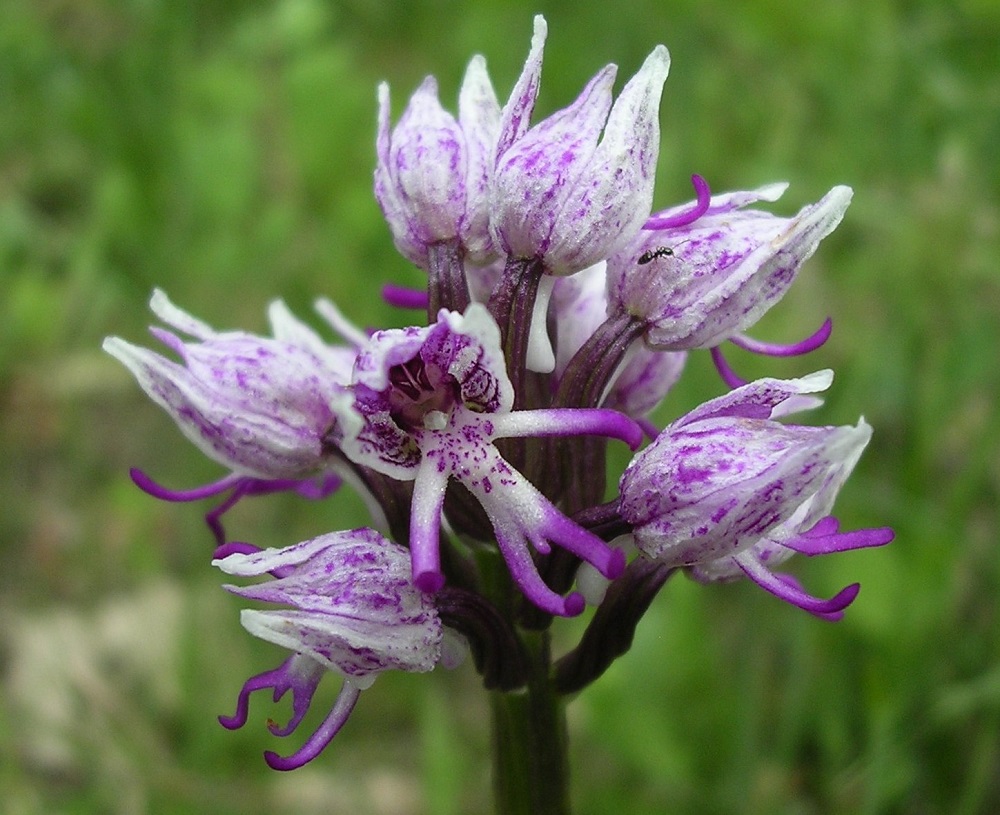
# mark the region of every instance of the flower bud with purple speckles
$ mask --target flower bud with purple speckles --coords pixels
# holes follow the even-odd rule
[[[656,215],[636,239],[608,260],[609,314],[630,314],[645,326],[644,341],[653,348],[674,351],[712,347],[748,329],[785,294],[804,262],[814,253],[822,239],[832,232],[841,220],[853,195],[849,187],[835,187],[817,203],[805,207],[790,219],[745,206],[758,201],[775,201],[788,185],[774,184],[752,191],[715,195],[696,219],[680,226],[669,226],[690,204]]]
[[[658,45],[612,105],[612,88],[617,68],[609,65],[591,80],[573,105],[548,117],[504,147],[503,134],[491,190],[491,222],[498,245],[510,256],[521,258],[541,258],[548,274],[569,275],[603,260],[635,235],[649,214],[659,143],[658,105],[669,67],[669,56],[665,48]]]
[[[308,762],[330,742],[348,717],[361,691],[369,687],[378,674],[386,670],[421,672],[431,671],[441,657],[442,627],[432,600],[417,589],[411,580],[407,550],[367,528],[324,535],[280,550],[220,552],[213,564],[228,574],[251,579],[270,574],[276,579],[243,587],[229,585],[225,588],[242,598],[291,607],[273,610],[243,610],[240,621],[249,633],[292,651],[295,655],[277,669],[249,679],[240,694],[236,715],[219,719],[230,730],[246,724],[249,694],[258,689],[273,688],[276,700],[291,689],[293,717],[285,727],[270,726],[274,735],[287,736],[299,726],[325,671],[343,675],[344,685],[327,719],[298,752],[286,758],[267,752],[269,766],[287,771]]]
[[[621,478],[620,513],[631,525],[635,545],[644,555],[672,567],[702,567],[701,579],[727,576],[718,565],[726,562],[747,572],[744,553],[758,546],[758,564],[768,559],[762,542],[788,540],[825,519],[838,489],[854,466],[871,436],[871,429],[862,419],[856,427],[815,427],[780,423],[772,418],[777,407],[792,398],[826,389],[833,376],[826,370],[798,380],[758,380],[704,405],[667,427],[652,444],[633,459]],[[836,613],[854,599],[854,592],[808,610],[821,614]],[[871,546],[889,542],[879,529],[863,545]]]

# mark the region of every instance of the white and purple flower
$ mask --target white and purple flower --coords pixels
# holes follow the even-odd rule
[[[837,493],[858,460],[871,435],[871,429],[862,419],[856,427],[811,427],[778,423],[773,417],[782,414],[781,406],[828,388],[833,373],[823,371],[798,380],[758,380],[699,407],[666,428],[646,450],[636,456],[622,475],[620,513],[631,524],[634,543],[644,555],[672,567],[690,567],[701,580],[721,579],[743,573],[774,594],[820,616],[837,615],[856,597],[857,585],[850,586],[828,601],[812,598],[794,584],[769,572],[763,564],[782,562],[773,552],[779,547],[815,554],[889,543],[893,533],[883,528],[840,534],[829,514]]]
[[[870,426],[811,427],[777,420],[817,404],[833,374],[743,383],[726,365],[718,345],[726,340],[763,354],[794,355],[814,349],[829,337],[830,323],[802,342],[785,346],[751,340],[744,332],[784,295],[803,264],[844,216],[852,191],[841,185],[788,219],[749,206],[779,199],[785,184],[713,196],[701,176],[693,176],[697,200],[650,216],[659,140],[658,107],[670,61],[659,45],[614,100],[615,65],[600,70],[572,105],[532,125],[548,27],[539,15],[526,62],[507,103],[501,109],[481,56],[472,59],[462,83],[456,117],[442,108],[434,78],[425,79],[393,128],[387,85],[380,86],[374,191],[399,252],[428,272],[425,292],[389,285],[382,294],[391,305],[426,311],[427,324],[365,333],[350,325],[329,300],[318,301],[316,310],[346,343],[329,344],[278,301],[269,310],[272,336],[216,331],[155,292],[150,307],[170,329],[151,329],[176,359],[111,336],[103,344],[200,450],[229,471],[214,483],[188,490],[167,490],[136,469],[132,480],[151,495],[176,502],[226,495],[206,517],[218,543],[213,564],[232,576],[273,579],[227,590],[279,608],[241,613],[247,631],[292,652],[280,666],[246,680],[226,727],[243,727],[256,690],[291,696],[291,719],[270,732],[285,737],[299,729],[325,673],[343,677],[340,694],[318,729],[289,757],[265,753],[272,768],[294,770],[317,756],[343,726],[362,692],[383,671],[427,672],[468,649],[487,689],[500,692],[575,694],[630,647],[635,626],[672,573],[683,570],[702,583],[748,577],[769,592],[823,619],[838,619],[859,592],[854,583],[827,600],[814,597],[776,568],[796,552],[811,555],[882,545],[893,539],[889,528],[841,532],[832,505],[872,435]],[[339,487],[341,479],[362,492],[378,528],[332,532],[280,550],[227,542],[220,517],[242,497],[286,490],[318,500]],[[658,432],[648,417],[681,375],[689,349],[708,348],[732,392],[699,406]],[[576,648],[551,664],[546,630],[554,617],[580,614],[585,594],[597,608]],[[607,439],[639,447],[646,433],[654,441],[625,468],[615,496],[607,490]]]
[[[341,483],[321,442],[334,417],[328,404],[348,378],[357,352],[353,346],[327,344],[309,327],[294,317],[282,301],[274,301],[267,310],[273,337],[263,337],[240,331],[219,332],[176,306],[158,289],[151,298],[150,308],[164,323],[198,341],[185,341],[169,330],[152,326],[151,333],[181,358],[182,365],[150,350],[111,336],[105,340],[103,348],[127,367],[148,396],[168,413],[182,431],[202,452],[231,471],[228,475],[210,484],[187,490],[172,490],[162,486],[137,467],[130,471],[134,482],[143,490],[161,500],[187,502],[229,493],[223,502],[205,515],[219,545],[225,539],[220,517],[242,497],[291,490],[306,498],[319,499],[331,494]],[[334,328],[356,343],[363,338],[327,300],[316,304]]]
[[[260,479],[300,479],[320,473],[328,464],[322,441],[335,417],[329,406],[349,377],[356,353],[352,347],[327,345],[312,330],[294,318],[281,301],[272,304],[269,313],[274,337],[262,337],[244,332],[218,332],[173,305],[162,291],[155,291],[149,306],[162,321],[197,340],[192,343],[163,328],[152,327],[150,333],[179,355],[183,364],[113,336],[105,340],[103,348],[127,367],[148,396],[168,413],[186,437],[209,457],[236,473]]]
[[[826,340],[831,330],[828,320],[816,334],[797,344],[786,346],[757,342],[742,333],[784,296],[802,265],[841,221],[853,195],[849,187],[839,186],[789,219],[746,206],[759,201],[776,201],[788,185],[772,184],[755,190],[711,196],[703,179],[693,177],[700,200],[653,215],[637,238],[608,260],[609,314],[630,315],[643,324],[645,344],[653,348],[672,351],[713,348],[728,340],[749,350],[771,355],[797,355],[813,350]],[[730,385],[743,384],[725,369],[720,356],[715,354],[717,363]]]
[[[532,49],[521,78],[504,110],[490,195],[491,226],[497,244],[507,255],[518,258],[542,258],[548,274],[565,275],[574,273],[603,260],[637,233],[650,212],[659,146],[658,106],[671,61],[665,46],[657,46],[612,105],[612,87],[617,69],[610,64],[591,80],[573,104],[527,129],[538,91],[545,34],[544,19],[537,17]]]
[[[625,566],[623,556],[594,535],[573,523],[502,457],[495,444],[498,439],[593,434],[621,439],[634,448],[641,442],[641,428],[620,413],[599,409],[545,409],[512,411],[514,393],[506,373],[498,327],[483,306],[472,303],[464,315],[442,310],[435,325],[377,332],[359,354],[350,388],[354,401],[339,400],[336,444],[348,459],[399,480],[414,480],[410,541],[414,583],[424,591],[437,591],[444,583],[438,548],[443,503],[449,479],[458,480],[480,503],[493,526],[498,545],[518,586],[537,607],[554,614],[574,615],[583,609],[583,598],[575,592],[564,598],[544,584],[531,557],[531,548],[546,554],[552,542],[590,563],[607,577],[617,576]]]
[[[329,534],[282,549],[256,550],[236,544],[220,548],[213,564],[228,574],[251,579],[270,574],[276,579],[243,587],[227,585],[228,590],[241,597],[286,607],[272,610],[243,610],[240,621],[249,633],[294,652],[277,668],[248,679],[240,692],[235,715],[219,719],[229,730],[241,727],[247,722],[250,693],[272,688],[275,702],[291,690],[293,715],[285,727],[269,724],[272,734],[285,737],[296,730],[310,706],[314,692],[325,673],[332,672],[345,678],[338,698],[324,721],[299,750],[287,757],[265,752],[266,762],[274,769],[291,770],[311,760],[329,743],[345,723],[361,693],[385,670],[430,672],[441,658],[442,626],[431,600],[412,584],[407,551],[368,528]]]
[[[397,126],[390,130],[389,87],[384,83],[378,87],[379,105],[375,194],[400,252],[421,268],[430,268],[429,249],[435,244],[456,240],[474,263],[486,263],[496,257],[489,229],[488,194],[500,124],[501,109],[481,55],[471,60],[460,90],[458,120],[442,108],[438,99],[436,79],[428,76],[412,97]]]

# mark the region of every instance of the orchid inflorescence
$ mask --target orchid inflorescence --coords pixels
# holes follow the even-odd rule
[[[658,107],[670,57],[659,45],[614,99],[615,66],[600,70],[570,106],[532,125],[547,24],[536,16],[530,54],[506,104],[501,108],[481,57],[472,58],[460,89],[457,118],[441,107],[433,77],[424,81],[392,128],[388,86],[379,87],[375,194],[400,253],[427,273],[426,292],[387,286],[383,295],[392,306],[426,310],[427,324],[365,333],[325,299],[315,307],[339,341],[329,342],[276,301],[269,309],[271,336],[213,329],[154,292],[150,308],[170,328],[151,331],[180,361],[112,337],[104,344],[193,443],[230,473],[203,488],[173,492],[133,469],[135,483],[157,498],[180,501],[226,496],[206,517],[217,541],[213,564],[232,577],[274,579],[228,590],[281,608],[242,612],[246,630],[293,653],[281,666],[247,680],[227,728],[245,724],[252,691],[292,692],[292,720],[271,732],[282,737],[296,730],[327,670],[344,677],[338,699],[319,729],[292,756],[265,755],[272,768],[292,769],[314,758],[336,734],[364,689],[384,670],[429,671],[438,663],[455,664],[468,648],[488,689],[515,690],[529,680],[519,635],[598,606],[578,647],[555,662],[550,679],[558,693],[573,693],[595,679],[629,645],[636,623],[669,576],[680,569],[703,583],[747,577],[768,592],[823,619],[839,619],[859,590],[852,584],[828,600],[811,596],[791,577],[773,570],[795,552],[811,555],[881,545],[893,538],[888,528],[839,532],[832,504],[871,436],[870,426],[814,427],[781,421],[818,404],[833,375],[824,370],[798,379],[745,382],[726,364],[719,347],[726,341],[763,354],[796,355],[818,348],[830,334],[829,320],[815,335],[790,347],[763,343],[743,334],[787,291],[803,263],[843,218],[852,190],[839,186],[789,219],[752,206],[778,199],[786,185],[713,195],[704,179],[694,175],[695,201],[651,213],[659,140]],[[220,516],[244,496],[284,491],[319,500],[346,484],[360,491],[372,512],[371,528],[333,532],[279,550],[227,540]],[[689,350],[709,349],[729,390],[659,430],[649,417],[680,376]],[[606,501],[605,458],[608,440],[637,449],[652,439],[627,465],[612,499]],[[502,558],[501,579],[484,576]]]

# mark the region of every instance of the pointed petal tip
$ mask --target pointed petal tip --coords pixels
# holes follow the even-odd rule
[[[122,352],[123,346],[128,345],[122,338],[115,336],[104,337],[102,344],[102,350],[116,358],[120,358],[119,354]]]
[[[845,205],[852,200],[854,192],[852,187],[845,185],[835,185],[827,195],[827,197],[838,201],[844,201]]]
[[[660,82],[664,82],[669,73],[671,62],[670,54],[667,48],[662,44],[658,44],[647,57],[642,66],[639,73],[648,72],[653,80]]]
[[[834,373],[832,369],[821,369],[821,370],[808,374],[799,379],[800,389],[800,393],[812,393],[826,391],[832,384],[834,377]]]
[[[435,75],[427,75],[418,87],[414,95],[421,94],[433,95],[436,99],[438,95],[438,84]]]

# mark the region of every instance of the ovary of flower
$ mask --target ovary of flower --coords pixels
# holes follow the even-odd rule
[[[536,606],[552,614],[571,615],[583,610],[583,598],[575,593],[564,598],[544,584],[531,557],[531,547],[546,554],[553,542],[595,566],[602,574],[613,578],[622,572],[625,558],[594,535],[569,520],[522,475],[503,459],[494,443],[501,438],[559,435],[597,434],[620,439],[634,448],[640,443],[642,432],[632,420],[614,411],[595,409],[550,409],[512,412],[514,393],[507,375],[497,325],[483,306],[473,303],[464,314],[442,310],[435,325],[379,332],[358,356],[352,387],[355,399],[338,403],[337,444],[348,458],[398,479],[414,481],[410,534],[410,547],[414,583],[425,592],[437,591],[443,584],[438,543],[445,492],[450,478],[460,481],[481,504],[495,529],[498,545],[518,586]]]

